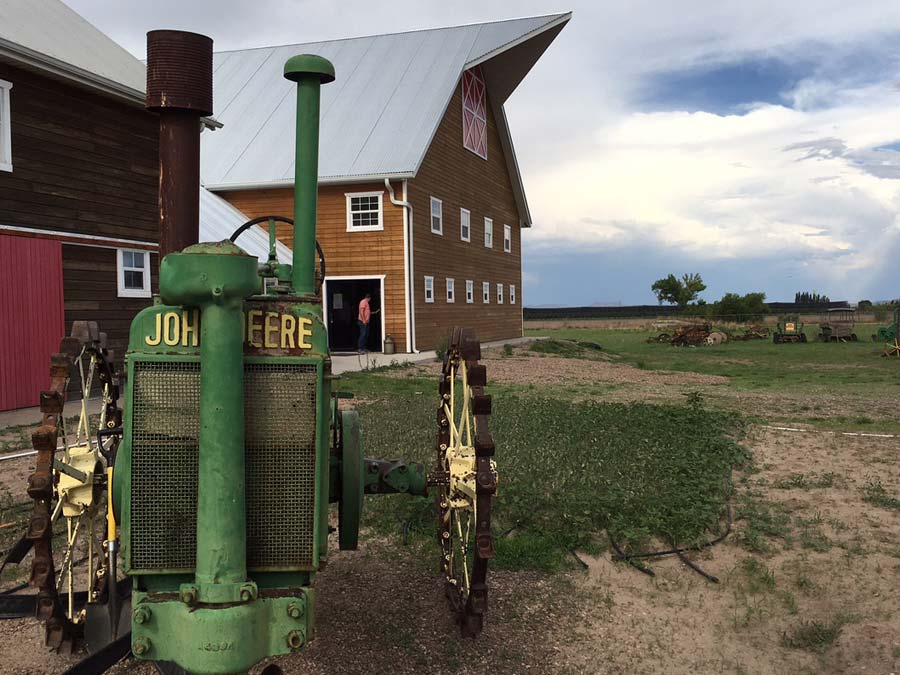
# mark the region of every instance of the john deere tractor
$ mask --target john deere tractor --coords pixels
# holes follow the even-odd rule
[[[807,337],[804,331],[803,326],[798,317],[795,316],[791,317],[784,317],[777,324],[773,337],[774,344],[807,342]]]
[[[319,56],[298,55],[285,62],[284,77],[296,84],[297,119],[293,218],[270,216],[243,224],[227,241],[195,243],[165,256],[160,264],[158,298],[131,323],[121,412],[116,406],[119,383],[96,325],[83,325],[54,359],[54,390],[46,394],[37,471],[29,485],[36,509],[23,548],[35,547],[32,582],[41,590],[41,609],[51,647],[67,649],[91,634],[96,648],[124,638],[137,658],[174,663],[191,673],[244,673],[261,659],[298,651],[316,635],[316,578],[329,555],[329,503],[336,503],[339,549],[356,549],[364,494],[434,495],[441,568],[451,610],[466,637],[480,634],[487,605],[487,569],[493,554],[491,508],[497,480],[493,441],[487,425],[492,408],[478,341],[471,329],[453,328],[437,387],[434,467],[398,460],[365,459],[359,414],[339,406],[322,314],[321,284],[324,259],[316,241],[320,87],[336,78],[332,64]],[[65,441],[65,393],[74,366],[82,373],[97,371],[108,410],[97,423],[83,405],[77,445]],[[160,106],[195,105],[196,79],[183,88],[157,81],[167,66],[178,76],[178,59],[156,59],[148,58],[148,94]],[[271,254],[264,265],[240,248],[240,234],[261,221],[269,226]],[[293,227],[293,264],[280,264],[274,254],[276,220]],[[92,557],[85,575],[87,593],[78,593],[70,563],[88,548]],[[159,40],[190,49],[201,36],[167,31]],[[54,551],[53,522],[71,516],[66,544]],[[187,171],[185,195],[196,195],[197,179]],[[65,454],[55,456],[59,435],[64,438]],[[174,199],[162,182],[161,203]],[[196,117],[185,128],[198,134]]]

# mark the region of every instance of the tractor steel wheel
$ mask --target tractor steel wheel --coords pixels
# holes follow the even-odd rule
[[[17,547],[18,556],[8,556],[6,562],[20,562],[29,549],[34,548],[30,584],[37,589],[37,618],[44,622],[46,645],[57,651],[71,652],[84,634],[85,603],[96,603],[105,595],[109,568],[105,545],[108,502],[104,455],[115,450],[116,439],[98,440],[98,431],[121,427],[121,412],[117,407],[119,390],[113,367],[112,354],[106,348],[106,335],[100,333],[95,322],[74,322],[71,336],[61,340],[60,352],[51,356],[51,388],[41,393],[42,424],[32,435],[33,446],[37,452],[35,471],[29,478],[27,491],[34,504],[25,536]],[[100,414],[89,415],[87,399],[98,388],[101,398]],[[80,400],[67,403],[67,392],[74,388]]]
[[[484,615],[487,609],[487,582],[488,562],[493,556],[493,542],[491,528],[491,509],[497,481],[496,465],[493,460],[494,444],[488,426],[492,399],[483,393],[486,380],[485,366],[479,365],[480,345],[473,330],[465,328],[453,328],[443,365],[439,389],[441,399],[438,410],[437,469],[433,483],[438,487],[436,498],[439,518],[438,535],[441,551],[441,569],[445,577],[445,590],[449,603],[464,636],[473,638],[482,632]]]

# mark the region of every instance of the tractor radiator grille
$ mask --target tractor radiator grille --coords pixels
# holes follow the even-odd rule
[[[315,364],[245,363],[245,423],[248,568],[289,569],[312,567],[315,493],[315,461],[317,373]],[[199,442],[199,364],[195,362],[135,362],[134,369],[132,416],[131,568],[142,570],[193,570],[196,557],[196,510]]]

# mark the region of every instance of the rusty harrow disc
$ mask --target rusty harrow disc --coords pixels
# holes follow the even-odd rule
[[[97,601],[104,591],[107,566],[103,544],[105,536],[106,490],[103,462],[96,435],[99,430],[121,426],[121,412],[117,406],[119,390],[113,366],[113,355],[106,347],[106,335],[100,333],[95,322],[74,322],[71,336],[62,339],[59,352],[51,356],[50,389],[41,393],[42,424],[31,436],[36,455],[35,472],[29,477],[27,493],[34,502],[26,533],[4,563],[19,563],[32,547],[34,551],[29,584],[37,589],[37,618],[44,622],[46,645],[57,651],[72,652],[83,633],[84,610],[75,599],[85,593],[89,602]],[[102,398],[99,415],[89,415],[86,398],[98,387]],[[65,523],[61,548],[54,557],[54,526],[62,518]],[[67,405],[67,392],[75,388],[79,399]],[[74,424],[69,410],[76,408]],[[82,570],[77,567],[84,560],[86,564]],[[76,583],[83,593],[76,593]]]
[[[497,482],[493,440],[488,425],[491,408],[491,397],[485,394],[486,374],[485,366],[479,364],[480,345],[473,330],[466,328],[453,328],[443,365],[439,389],[441,399],[437,415],[438,427],[437,444],[437,504],[439,516],[438,535],[442,553],[441,568],[445,576],[446,595],[464,636],[473,638],[481,633],[487,605],[487,580],[488,562],[493,556],[493,542],[491,528],[491,508]]]

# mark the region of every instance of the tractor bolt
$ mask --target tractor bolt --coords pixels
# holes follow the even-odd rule
[[[242,587],[240,593],[240,597],[243,602],[249,602],[255,599],[256,595],[256,590],[253,585],[247,584]]]
[[[150,650],[151,645],[150,640],[144,637],[140,637],[135,639],[132,645],[132,651],[135,655],[140,656],[146,653]]]
[[[190,588],[192,589],[186,589],[181,592],[181,599],[185,604],[192,605],[196,603],[197,599],[197,593],[196,589]]]
[[[134,611],[133,618],[136,624],[144,624],[149,621],[151,616],[151,612],[149,608],[143,606],[138,608]]]
[[[298,630],[293,630],[288,633],[287,638],[287,643],[290,648],[294,650],[300,649],[302,647],[304,640],[303,633]]]
[[[292,603],[287,607],[287,612],[290,617],[294,619],[300,619],[303,613],[301,606],[296,603]]]

